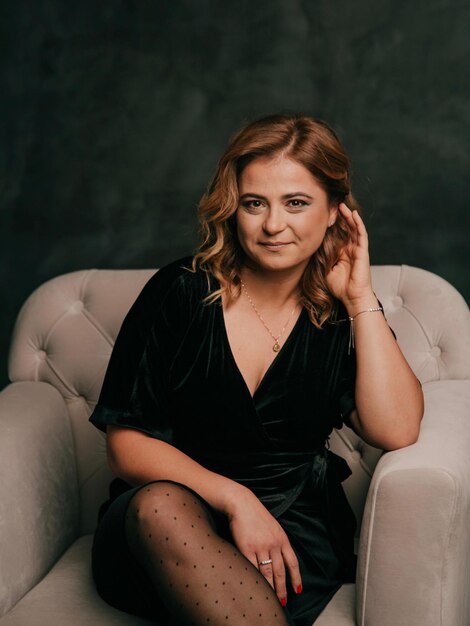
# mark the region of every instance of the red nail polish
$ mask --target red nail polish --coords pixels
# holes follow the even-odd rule
[[[282,597],[280,601],[282,606],[285,607],[287,603],[287,599],[284,597],[283,599]]]
[[[303,587],[302,589],[302,584],[301,584],[299,585],[298,585],[296,589],[296,593],[298,594],[302,593]]]

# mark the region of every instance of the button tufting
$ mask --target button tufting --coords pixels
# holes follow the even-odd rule
[[[45,350],[39,350],[37,353],[37,358],[42,361],[46,360],[47,356],[47,354]]]
[[[399,308],[403,306],[403,301],[402,297],[398,296],[396,296],[392,298],[392,304],[395,308]]]
[[[350,454],[351,460],[355,461],[359,461],[361,459],[362,455],[360,451],[358,450],[352,450]]]
[[[440,356],[442,351],[440,347],[436,345],[435,347],[434,345],[430,351],[430,354],[436,358]]]
[[[74,312],[78,313],[82,311],[85,307],[84,302],[80,300],[77,300],[72,304],[71,309]]]

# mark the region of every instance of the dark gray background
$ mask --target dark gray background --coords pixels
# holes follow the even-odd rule
[[[23,0],[0,3],[0,86],[1,90],[0,225],[1,229],[0,388],[6,381],[6,357],[13,324],[21,304],[33,289],[52,276],[78,269],[157,267],[192,251],[197,240],[196,205],[231,134],[248,120],[274,111],[300,111],[325,119],[336,129],[353,161],[355,192],[364,208],[373,264],[411,264],[435,272],[451,282],[468,300],[470,293],[468,281],[470,165],[470,3],[453,0],[370,0],[270,1],[182,0],[94,1]]]

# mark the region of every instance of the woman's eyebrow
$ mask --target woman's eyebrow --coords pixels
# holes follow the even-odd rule
[[[284,199],[288,199],[292,197],[302,196],[311,200],[313,200],[313,197],[308,194],[299,191],[294,193],[286,194],[283,196],[281,197]]]
[[[313,200],[312,196],[309,195],[303,192],[295,192],[287,194],[286,194],[280,197],[283,199],[288,199],[294,197],[302,196],[311,200]],[[245,193],[240,196],[240,200],[244,199],[247,197],[251,197],[260,199],[265,200],[267,200],[267,198],[259,194],[246,192],[248,193]]]
[[[239,198],[240,200],[244,199],[248,197],[252,197],[265,200],[267,199],[263,196],[259,194],[251,193],[243,193]]]

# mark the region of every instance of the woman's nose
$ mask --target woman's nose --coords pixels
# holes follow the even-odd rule
[[[280,232],[285,229],[286,225],[282,211],[276,208],[270,208],[267,212],[263,225],[263,229],[270,234],[274,234]]]

